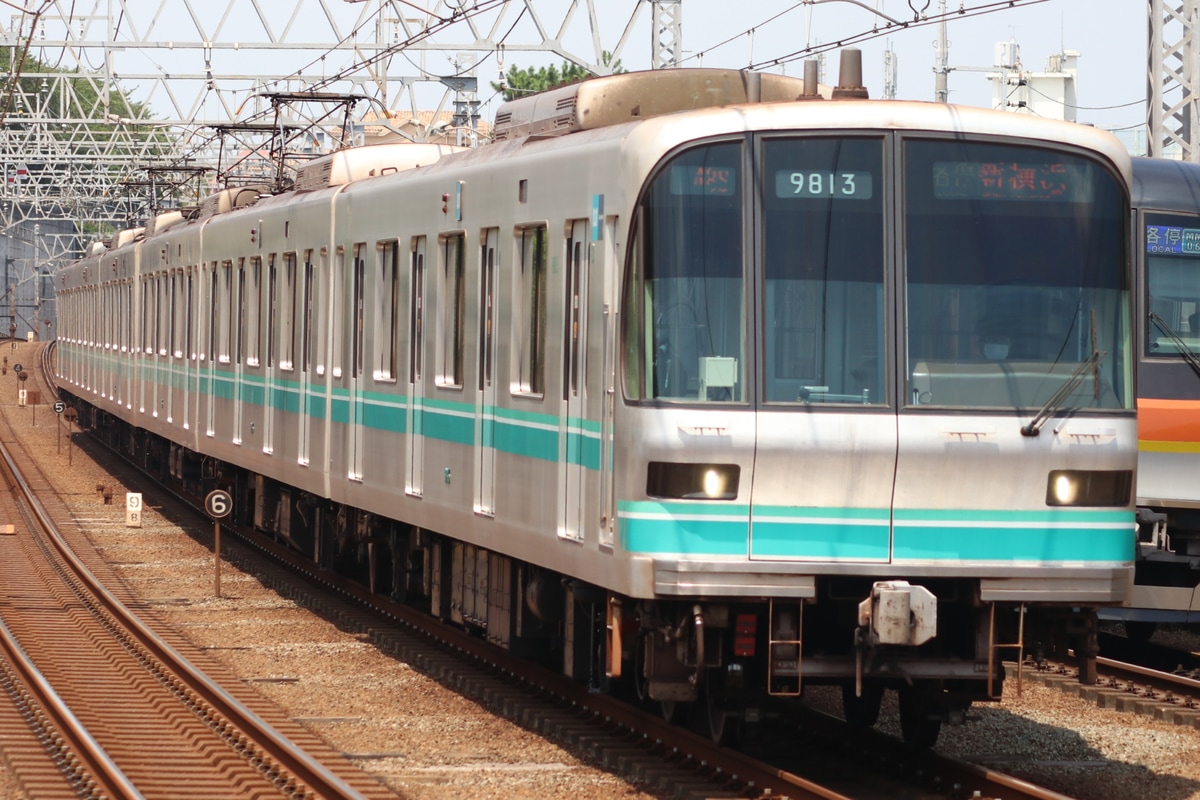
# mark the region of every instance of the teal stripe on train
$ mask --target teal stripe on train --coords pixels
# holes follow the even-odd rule
[[[565,461],[592,470],[600,470],[600,427],[599,422],[570,417],[564,436],[557,416],[488,406],[484,432],[497,451],[550,462]],[[172,364],[163,364],[139,361],[139,380],[166,385],[198,385],[204,393],[211,391],[221,400],[232,400],[236,391],[244,404],[259,406],[269,403],[273,407],[291,414],[299,412],[302,394],[299,382],[275,378],[268,382],[257,367],[245,367],[239,382],[227,367],[218,367],[213,375],[211,364],[185,371]],[[472,447],[476,445],[475,408],[473,404],[419,397],[413,413],[414,431],[429,438]],[[355,400],[357,416],[368,430],[407,434],[408,396],[360,390]],[[309,385],[306,407],[311,418],[323,420],[328,403],[332,421],[339,424],[350,424],[351,400],[349,390],[334,387],[328,397],[323,382]],[[65,366],[72,358],[87,359],[67,348],[59,351]],[[116,360],[106,357],[102,361],[116,365]]]
[[[1016,510],[1008,511],[898,510],[895,515],[893,558],[894,562],[966,559],[976,561],[1050,562],[1064,563],[1133,562],[1136,553],[1135,513],[1124,509],[1105,511],[1090,509],[1048,508],[1044,510]]]
[[[889,509],[867,509],[845,508],[811,509],[776,507],[753,507],[754,520],[750,551],[752,557],[773,558],[871,561],[887,562],[889,549]]]
[[[644,501],[618,504],[620,542],[628,552],[690,556],[745,555],[760,558],[928,563],[998,562],[1019,563],[1126,563],[1134,560],[1133,512],[1059,509],[1029,511],[903,510],[896,513],[894,535],[889,536],[890,516],[887,509],[805,509],[782,507],[753,507],[754,523],[750,526],[750,509],[744,505]]]
[[[683,502],[650,502],[622,502],[618,504],[619,535],[621,546],[628,551],[638,553],[675,553],[687,555],[739,555],[744,557],[747,551],[749,530],[747,505]]]

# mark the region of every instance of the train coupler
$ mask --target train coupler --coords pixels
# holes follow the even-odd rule
[[[858,612],[858,626],[869,633],[869,637],[864,635],[858,637],[861,645],[865,639],[872,645],[889,645],[918,646],[935,637],[937,632],[937,597],[925,587],[911,585],[906,581],[884,581],[874,583],[870,596],[859,603]]]

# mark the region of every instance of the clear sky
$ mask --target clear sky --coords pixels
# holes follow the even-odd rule
[[[947,25],[950,102],[989,106],[992,88],[981,69],[994,65],[995,43],[1016,39],[1025,69],[1043,72],[1048,57],[1065,49],[1079,51],[1077,120],[1108,128],[1138,127],[1145,123],[1148,17],[1146,0],[1049,0],[1008,8],[993,2],[1000,10],[974,17],[953,19]],[[766,64],[776,58],[792,58],[807,46],[832,43],[880,28],[888,22],[873,10],[899,21],[912,21],[913,9],[925,7],[925,0],[821,0],[809,5],[790,0],[682,0],[683,48],[692,65],[743,67],[753,63],[766,70],[803,74],[799,59],[777,68]],[[898,59],[897,98],[932,101],[934,93],[937,24],[893,30],[854,45],[863,51],[864,80],[873,98],[883,95],[883,50],[889,46]],[[948,0],[948,11],[987,5],[989,0]],[[826,58],[826,82],[836,82],[838,57],[832,52]],[[930,0],[925,10],[930,16],[939,12],[939,0]]]

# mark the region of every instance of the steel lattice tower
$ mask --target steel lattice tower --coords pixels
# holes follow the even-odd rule
[[[681,37],[681,0],[648,0],[653,7],[652,69],[662,69],[677,66],[680,60],[682,42]]]
[[[1149,0],[1149,27],[1147,107],[1148,151],[1150,156],[1176,155],[1186,161],[1200,162],[1200,146],[1193,142],[1194,133],[1200,132],[1200,99],[1197,92],[1200,75],[1200,42],[1195,38],[1200,27],[1200,0]],[[1179,88],[1178,96],[1173,92]]]
[[[431,135],[431,110],[468,129],[481,101],[493,97],[492,78],[499,81],[513,53],[532,53],[568,61],[606,75],[622,54],[636,30],[643,3],[602,14],[592,0],[435,0],[418,4],[396,0],[301,0],[286,4],[241,0],[27,0],[0,23],[0,168],[0,258],[4,259],[4,284],[0,289],[0,329],[43,331],[36,322],[49,273],[107,231],[140,224],[159,206],[193,202],[223,181],[258,176],[273,164],[307,158],[361,140],[382,126],[413,139]],[[325,100],[297,100],[315,92]]]

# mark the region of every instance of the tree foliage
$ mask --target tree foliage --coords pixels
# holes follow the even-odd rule
[[[89,119],[104,120],[106,114],[128,121],[149,120],[148,108],[145,104],[128,100],[118,86],[111,86],[105,93],[104,76],[91,76],[50,66],[31,56],[21,57],[21,53],[10,48],[0,49],[0,103],[5,103],[4,112],[11,122],[12,118],[32,116],[29,105],[36,103],[48,111],[43,116],[85,120]],[[20,71],[13,85],[13,73],[16,68]]]
[[[126,175],[138,165],[169,157],[173,151],[173,135],[153,121],[147,104],[131,101],[117,82],[110,82],[106,75],[58,68],[16,48],[0,48],[0,114],[3,118],[4,137],[0,144],[0,157],[7,171],[11,166],[24,171],[19,179],[45,196],[56,196],[67,191],[78,177],[97,185],[107,179],[88,175]]]
[[[580,65],[564,61],[560,69],[552,65],[547,67],[531,68],[510,67],[502,83],[492,82],[491,85],[494,90],[503,94],[504,101],[508,101],[531,94],[581,82],[597,76],[597,74]],[[612,63],[612,53],[605,51],[602,55],[603,64],[611,66],[612,75],[626,72],[619,59]]]

